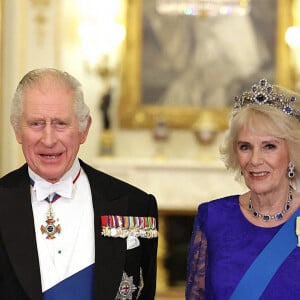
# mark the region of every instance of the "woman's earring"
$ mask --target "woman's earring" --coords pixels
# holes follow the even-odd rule
[[[295,177],[295,167],[293,163],[294,162],[289,162],[288,171],[288,177],[291,179]]]

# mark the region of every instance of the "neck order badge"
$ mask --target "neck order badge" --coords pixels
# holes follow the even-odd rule
[[[61,228],[60,224],[56,225],[55,224],[55,218],[54,220],[55,215],[53,211],[52,204],[53,203],[58,200],[61,196],[57,194],[54,194],[54,195],[51,201],[50,201],[49,197],[45,199],[49,204],[47,215],[46,225],[41,225],[40,229],[42,233],[43,234],[47,234],[46,238],[49,239],[54,239],[56,233],[60,233],[61,232]]]
[[[53,211],[53,209],[52,204],[56,201],[62,197],[60,195],[55,193],[50,201],[50,196],[45,199],[49,204],[49,208],[48,209],[46,222],[45,226],[41,225],[40,229],[42,233],[42,234],[46,234],[46,239],[54,239],[56,234],[61,232],[61,228],[60,224],[57,225],[55,224],[56,220],[54,219],[55,215]],[[80,169],[73,181],[73,185],[75,183],[79,177],[81,170],[82,169]],[[33,187],[34,183],[32,179],[31,183]]]

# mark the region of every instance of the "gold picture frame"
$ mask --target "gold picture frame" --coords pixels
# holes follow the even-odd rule
[[[143,99],[141,85],[142,65],[141,61],[142,43],[142,6],[144,1],[140,0],[127,0],[126,23],[127,35],[125,45],[124,56],[122,64],[122,71],[121,90],[119,108],[119,127],[124,128],[138,129],[141,128],[153,128],[159,119],[163,119],[167,126],[173,128],[188,129],[192,128],[202,115],[206,115],[213,116],[213,122],[219,126],[217,127],[221,130],[227,127],[227,115],[229,110],[229,106],[222,106],[217,108],[184,106],[178,106],[150,104],[143,103]],[[292,9],[293,0],[277,0],[277,24],[274,30],[276,35],[275,56],[275,82],[293,90],[294,85],[294,81],[292,69],[289,60],[289,49],[284,39],[286,29],[293,24],[293,16]],[[155,0],[146,0],[150,2]]]

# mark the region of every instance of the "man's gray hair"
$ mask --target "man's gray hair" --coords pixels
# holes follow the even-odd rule
[[[18,85],[12,100],[11,113],[10,118],[12,126],[17,130],[20,129],[20,125],[22,112],[23,108],[23,92],[27,89],[33,88],[43,84],[45,82],[60,84],[68,88],[73,91],[74,95],[74,111],[78,119],[79,129],[81,132],[85,130],[87,125],[90,114],[89,107],[85,104],[83,92],[81,83],[74,77],[68,73],[64,71],[59,70],[52,68],[42,68],[33,70],[24,75]]]

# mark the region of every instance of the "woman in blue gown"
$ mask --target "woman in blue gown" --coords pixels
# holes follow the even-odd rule
[[[267,300],[300,299],[300,249],[297,245],[300,228],[300,195],[298,191],[300,179],[300,107],[296,100],[295,93],[276,85],[270,84],[263,78],[249,90],[236,98],[228,130],[220,150],[227,168],[236,172],[237,178],[244,181],[249,191],[242,195],[233,195],[200,204],[195,219],[189,250],[186,292],[186,299],[254,300],[261,299]],[[300,95],[297,96],[300,103]]]

